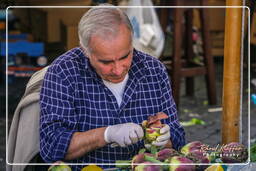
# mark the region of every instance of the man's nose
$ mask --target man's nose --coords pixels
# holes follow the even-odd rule
[[[115,63],[113,67],[113,71],[112,69],[114,75],[120,76],[121,75],[123,71],[123,66],[122,68],[121,64],[117,63]]]

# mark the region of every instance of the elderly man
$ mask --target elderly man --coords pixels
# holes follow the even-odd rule
[[[125,160],[129,159],[139,151],[144,145],[142,140],[144,133],[140,123],[151,115],[161,112],[168,114],[169,118],[163,121],[165,125],[160,132],[162,134],[153,144],[157,146],[171,146],[176,149],[180,148],[185,143],[184,136],[184,131],[178,121],[176,107],[172,96],[170,84],[166,70],[163,64],[155,58],[148,55],[133,48],[132,44],[133,30],[128,17],[119,9],[113,6],[107,8],[98,6],[89,10],[81,19],[79,25],[79,31],[80,47],[69,50],[54,61],[49,68],[45,76],[40,95],[41,116],[40,117],[40,154],[46,162],[52,162],[60,160],[75,163],[94,163],[99,164],[106,163],[103,167],[108,167],[107,163],[112,163],[116,160]],[[76,170],[80,169],[82,166],[77,165],[72,167]]]

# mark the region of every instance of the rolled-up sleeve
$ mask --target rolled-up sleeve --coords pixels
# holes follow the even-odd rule
[[[170,126],[170,131],[172,144],[174,149],[178,150],[179,149],[183,146],[185,145],[185,132],[183,128],[180,124],[177,115],[177,109],[172,95],[172,91],[169,78],[166,71],[163,71],[162,74],[161,91],[162,89],[162,106],[161,104],[162,110],[163,112],[169,115],[169,118],[163,121]]]
[[[40,94],[40,108],[41,112],[40,117],[40,154],[45,162],[54,162],[59,160],[63,160],[68,149],[72,135],[76,130],[76,122],[74,106],[74,96],[73,98],[74,91],[70,82],[63,72],[55,67],[50,67],[47,72],[44,79]]]

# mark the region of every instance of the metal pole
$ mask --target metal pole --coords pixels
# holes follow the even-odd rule
[[[223,95],[222,99],[223,103],[222,124],[222,143],[226,144],[234,141],[239,142],[240,120],[240,100],[241,96],[240,94],[241,88],[240,90],[241,76],[241,50],[242,16],[242,8],[226,8],[225,28],[224,57],[224,64],[223,87]],[[227,6],[242,6],[242,0],[227,0],[226,3]]]

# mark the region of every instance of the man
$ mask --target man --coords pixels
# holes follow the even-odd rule
[[[47,162],[52,162],[60,160],[75,163],[94,163],[101,165],[102,163],[113,163],[117,160],[125,160],[129,159],[137,153],[144,145],[142,140],[144,133],[140,125],[142,121],[147,119],[149,115],[154,115],[158,112],[163,112],[169,115],[169,119],[164,120],[165,125],[161,130],[161,135],[153,144],[157,146],[171,146],[176,149],[185,144],[184,135],[184,131],[178,122],[176,107],[172,97],[170,84],[168,78],[164,65],[155,58],[134,49],[132,45],[133,30],[128,17],[119,9],[112,6],[108,8],[104,7],[91,8],[81,19],[78,28],[81,47],[72,49],[59,57],[51,64],[45,76],[40,96],[41,115],[40,120],[40,153],[43,159]],[[73,168],[77,170],[83,166],[74,166]],[[106,164],[102,167],[109,167]]]

